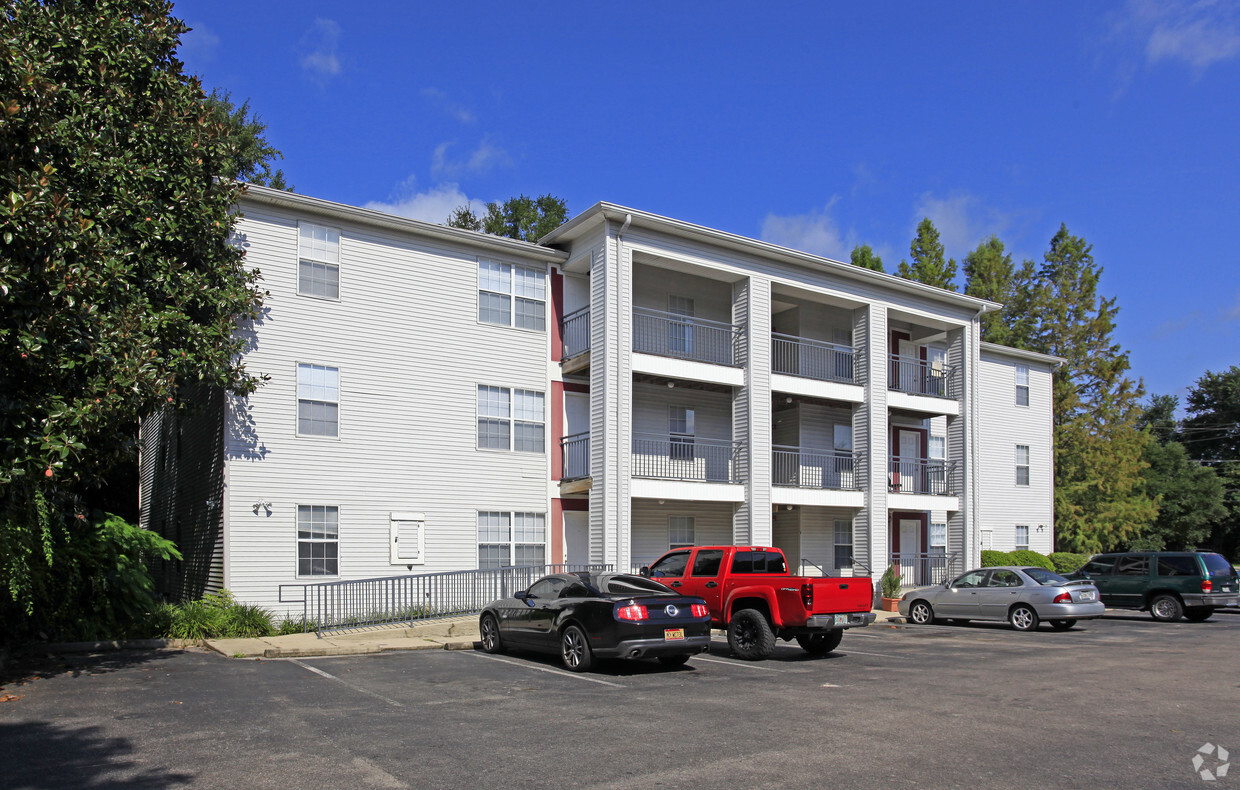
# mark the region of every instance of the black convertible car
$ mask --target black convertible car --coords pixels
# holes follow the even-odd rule
[[[548,575],[511,597],[492,602],[482,610],[479,623],[484,651],[496,653],[512,647],[560,654],[566,669],[579,672],[589,670],[596,657],[655,658],[668,666],[682,665],[694,654],[707,651],[710,641],[710,616],[703,598],[682,596],[659,582],[629,574],[579,572]]]

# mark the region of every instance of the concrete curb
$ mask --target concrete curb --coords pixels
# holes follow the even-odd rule
[[[14,651],[14,655],[23,655],[43,653],[85,653],[139,649],[166,649],[170,648],[181,649],[202,644],[195,640],[159,639],[133,639],[131,640],[118,640],[87,642],[40,643],[21,645]]]

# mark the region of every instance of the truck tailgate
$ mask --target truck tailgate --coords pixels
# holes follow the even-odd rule
[[[869,612],[873,605],[873,589],[871,580],[866,577],[826,577],[813,580],[814,592],[812,614],[823,614],[851,612]]]

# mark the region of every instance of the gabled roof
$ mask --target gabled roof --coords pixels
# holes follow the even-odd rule
[[[1060,357],[1023,349],[987,342],[981,342],[980,351],[984,353],[990,353],[1047,364],[1057,369],[1068,361]]]
[[[752,256],[829,272],[833,275],[904,292],[965,308],[980,315],[1001,309],[1001,304],[838,261],[746,237],[606,202],[599,202],[540,239],[539,245],[566,244],[592,231],[604,221],[619,223],[630,221],[632,226],[645,228],[698,243],[707,243]]]

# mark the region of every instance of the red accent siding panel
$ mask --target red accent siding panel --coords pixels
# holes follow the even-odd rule
[[[551,429],[550,433],[551,445],[551,465],[550,476],[552,480],[561,480],[563,464],[563,453],[562,440],[564,433],[564,395],[566,384],[561,381],[551,381]]]
[[[553,267],[550,272],[551,284],[550,347],[551,360],[558,362],[561,358],[563,349],[562,334],[562,322],[564,311],[563,276],[558,269]]]

